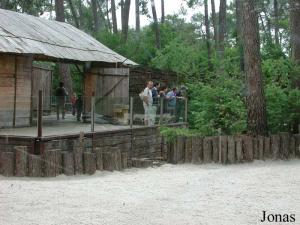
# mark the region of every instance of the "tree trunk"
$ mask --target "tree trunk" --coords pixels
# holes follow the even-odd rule
[[[108,2],[109,4],[108,0],[106,0],[106,19],[109,31],[111,32],[112,30],[112,26],[109,14],[109,11]]]
[[[55,0],[55,8],[56,16],[56,20],[61,22],[65,22],[64,6],[64,0]]]
[[[213,0],[211,0],[212,14],[212,20],[214,31],[214,36],[215,46],[217,46],[218,35],[216,34],[218,34],[217,27],[217,21],[215,7],[215,1]]]
[[[122,38],[124,43],[126,43],[128,36],[129,24],[129,16],[131,0],[121,0],[121,10],[122,26]]]
[[[300,0],[290,0],[290,15],[291,43],[291,56],[293,60],[300,64]],[[300,86],[299,84],[298,87]]]
[[[206,35],[206,41],[208,57],[208,66],[209,70],[212,70],[211,57],[211,52],[210,35],[210,25],[209,21],[208,6],[208,0],[204,0],[205,12],[205,19]]]
[[[136,6],[135,10],[136,8],[135,14],[136,12],[136,32],[138,32],[139,34],[140,30],[140,0],[135,0],[135,8]]]
[[[236,0],[236,21],[237,37],[236,39],[237,45],[239,49],[240,61],[240,71],[244,72],[244,53],[243,46],[242,25],[242,9],[241,2],[240,0]]]
[[[118,33],[117,20],[116,11],[115,0],[111,0],[111,5],[112,17],[113,29],[113,33],[116,34]]]
[[[59,67],[59,75],[62,82],[64,83],[65,87],[69,94],[71,94],[73,91],[72,80],[70,72],[70,68],[68,64],[59,63],[58,65]],[[56,20],[61,22],[65,22],[64,5],[64,0],[55,0],[55,4]]]
[[[274,0],[274,20],[275,36],[275,41],[276,45],[279,45],[279,15],[278,0]]]
[[[261,65],[260,48],[259,31],[258,22],[258,18],[257,14],[255,10],[255,2],[251,0],[245,0],[242,2],[243,22],[243,35],[245,63],[246,80],[247,94],[246,98],[248,126],[248,132],[253,135],[267,135],[267,128],[266,107],[263,89],[262,72]]]
[[[165,21],[165,4],[164,0],[161,0],[161,14],[162,12],[161,20],[162,25]]]
[[[100,24],[99,17],[98,13],[97,0],[91,0],[91,4],[93,17],[94,25],[94,32],[97,33],[100,31]]]
[[[9,0],[1,0],[0,3],[0,8],[5,9],[7,9],[7,1]]]
[[[225,47],[224,43],[226,30],[226,9],[227,7],[226,0],[222,0],[221,2],[220,0],[219,17],[219,24],[218,41],[218,49],[219,57],[222,58],[224,54]]]
[[[157,17],[156,9],[154,0],[151,0],[151,5],[153,18],[154,22],[154,26],[156,38],[156,45],[157,49],[160,49],[161,47],[161,43],[160,30]]]
[[[76,10],[75,11],[74,5],[72,0],[68,0],[68,3],[71,11],[72,17],[74,21],[76,27],[79,28],[79,22]]]
[[[80,23],[79,25],[82,29],[84,26],[84,21],[82,7],[82,0],[78,0],[78,7],[79,19],[79,23]]]

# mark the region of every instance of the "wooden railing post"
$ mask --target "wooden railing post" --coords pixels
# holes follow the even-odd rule
[[[132,97],[130,97],[130,127],[132,130],[133,126],[133,110],[134,106],[133,108],[134,98]]]
[[[95,97],[93,93],[93,96],[91,98],[91,132],[94,132],[95,130]]]
[[[37,133],[38,138],[41,138],[42,136],[42,123],[43,107],[43,101],[42,90],[39,90],[38,103],[38,116],[37,123],[38,135]]]

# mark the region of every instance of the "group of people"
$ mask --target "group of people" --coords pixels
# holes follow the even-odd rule
[[[180,91],[178,92],[176,87],[170,89],[166,86],[161,87],[159,83],[153,83],[153,81],[148,81],[145,88],[141,94],[140,95],[141,98],[143,102],[144,112],[145,112],[144,117],[144,121],[145,125],[150,126],[154,125],[157,111],[160,106],[160,101],[166,101],[166,108],[161,109],[168,112],[173,115],[176,115],[176,109],[177,99],[181,99],[185,97],[183,97],[181,92]]]
[[[55,92],[57,104],[56,103],[57,119],[58,121],[59,119],[60,112],[61,112],[63,121],[65,118],[65,106],[66,100],[69,94],[68,93],[64,86],[64,82],[60,82],[58,87]],[[80,95],[77,96],[74,92],[70,99],[71,100],[72,108],[72,115],[77,117],[77,121],[80,121],[82,112],[83,106],[82,96]]]

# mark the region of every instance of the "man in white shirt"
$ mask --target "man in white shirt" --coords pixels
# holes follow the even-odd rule
[[[154,119],[152,115],[152,110],[153,102],[152,93],[153,83],[152,81],[148,81],[147,83],[147,87],[144,89],[143,94],[143,104],[145,112],[145,117],[144,119],[145,125],[151,126],[154,125]]]

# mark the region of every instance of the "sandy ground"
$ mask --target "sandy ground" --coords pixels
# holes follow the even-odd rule
[[[270,224],[259,222],[263,210],[273,213],[281,213],[296,214],[296,222],[291,224],[300,224],[300,160],[294,160],[286,162],[278,161],[262,162],[258,161],[251,164],[245,164],[225,166],[217,165],[166,165],[157,168],[141,169],[132,169],[121,172],[99,172],[92,176],[59,177],[50,179],[10,178],[0,177],[0,225],[7,225],[19,224],[24,225],[35,224],[50,225],[75,225],[80,224],[93,225],[107,224],[116,225],[122,224],[133,225],[170,224],[174,225],[191,224],[200,225],[204,224],[215,225],[237,225]]]

